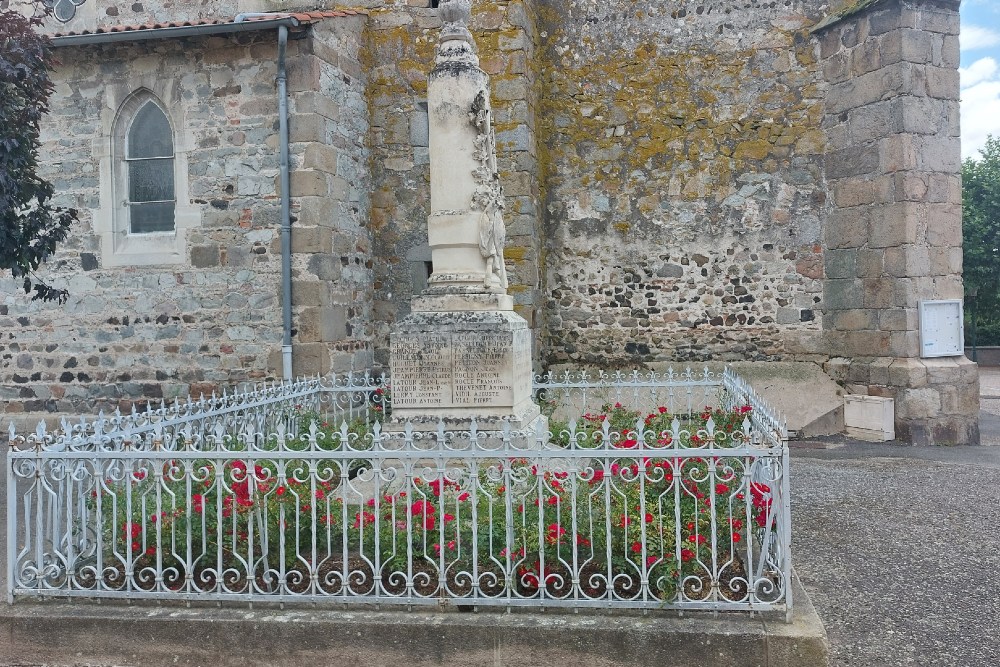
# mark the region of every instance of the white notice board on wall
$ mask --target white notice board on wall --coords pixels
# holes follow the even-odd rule
[[[921,358],[933,357],[962,356],[964,352],[963,301],[957,300],[935,300],[921,301],[919,305]]]

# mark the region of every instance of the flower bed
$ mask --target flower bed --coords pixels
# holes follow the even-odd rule
[[[97,464],[99,474],[81,514],[80,534],[100,533],[82,544],[75,556],[75,586],[84,590],[158,594],[263,595],[412,601],[450,599],[490,602],[636,603],[673,606],[694,603],[768,604],[781,599],[783,576],[773,547],[781,541],[774,498],[783,460],[749,448],[748,406],[729,411],[707,410],[682,421],[662,407],[644,416],[617,403],[574,424],[553,424],[550,442],[506,456],[472,457],[461,451],[387,449],[380,430],[360,419],[336,426],[307,411],[294,415],[300,431],[292,437],[272,435],[257,446],[229,438],[208,452],[185,447]]]

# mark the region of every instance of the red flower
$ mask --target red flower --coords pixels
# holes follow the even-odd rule
[[[632,438],[621,441],[617,446],[620,448],[632,448],[637,447],[638,443],[636,439],[630,439]]]
[[[411,504],[411,512],[413,515],[430,514],[434,514],[436,511],[434,505],[424,500],[418,500]]]
[[[667,412],[667,408],[663,406],[658,407],[659,414],[666,414]]]
[[[126,538],[134,538],[139,536],[142,532],[142,525],[138,523],[125,522],[122,527],[123,533]]]
[[[458,500],[463,502],[467,500],[469,500],[468,499],[470,495],[468,492],[464,492],[458,496]]]
[[[589,481],[590,484],[593,485],[601,482],[604,477],[604,473],[603,469],[595,469],[593,473],[593,477]]]
[[[561,537],[566,533],[566,530],[557,523],[552,523],[547,528],[547,535],[546,539],[549,544],[555,544],[559,542]]]
[[[446,512],[443,516],[444,521],[447,523],[452,521],[455,520],[455,516],[447,513]]]
[[[651,566],[658,561],[658,557],[654,555],[649,555],[651,556],[647,556],[646,563],[647,567]]]
[[[278,486],[276,490],[276,494],[279,496],[284,495],[286,491],[286,487],[284,486]]]
[[[683,562],[687,562],[695,558],[696,554],[692,551],[684,547],[681,551],[681,558]]]
[[[200,494],[192,494],[191,498],[192,504],[192,508],[196,513],[200,513],[204,512],[203,496]]]
[[[642,549],[642,545],[641,542],[634,542],[631,546],[631,550],[635,553],[641,553]]]
[[[722,483],[717,483],[715,488],[716,494],[720,495],[725,494],[729,492],[729,488],[726,484]]]

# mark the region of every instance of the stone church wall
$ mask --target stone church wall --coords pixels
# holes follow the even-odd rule
[[[208,37],[60,48],[54,76],[57,86],[43,131],[44,174],[54,182],[61,204],[78,208],[81,220],[43,275],[71,291],[65,307],[29,302],[12,279],[0,279],[0,394],[7,416],[37,412],[90,413],[213,390],[243,381],[280,377],[281,312],[278,153],[275,31],[242,33],[234,37]],[[372,249],[368,235],[367,110],[364,95],[365,79],[358,61],[363,15],[317,29],[313,39],[290,41],[288,51],[292,172],[291,176],[295,373],[311,373],[370,367]],[[109,254],[111,202],[111,132],[117,110],[127,96],[144,87],[161,99],[174,125],[176,158],[187,177],[177,184],[181,255],[163,262],[133,267]]]
[[[545,308],[543,356],[547,362],[588,362],[630,366],[651,360],[764,360],[809,358],[818,352],[822,321],[822,220],[829,198],[823,176],[822,81],[807,28],[818,20],[821,2],[732,2],[728,0],[587,3],[574,0],[545,0],[540,11],[545,42],[541,141],[545,174]]]

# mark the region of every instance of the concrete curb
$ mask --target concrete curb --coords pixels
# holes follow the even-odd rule
[[[738,615],[687,615],[682,618],[667,615],[528,613],[438,613],[390,611],[253,610],[207,607],[126,606],[109,604],[24,602],[0,607],[0,665],[203,665],[334,666],[384,665],[433,666],[506,665],[521,667],[564,665],[659,667],[706,665],[722,667],[821,667],[828,664],[828,643],[822,624],[796,577],[793,591],[795,607],[793,622]]]

